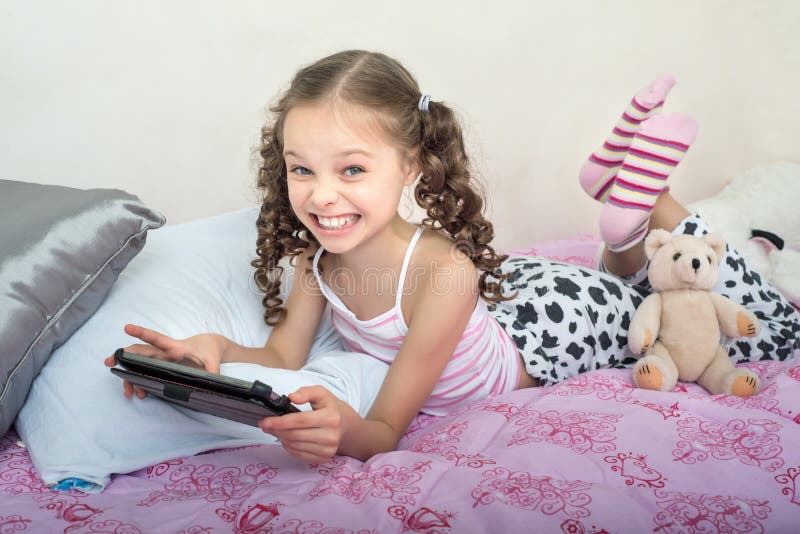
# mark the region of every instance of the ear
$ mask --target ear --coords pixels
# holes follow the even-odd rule
[[[419,150],[418,149],[409,152],[406,156],[404,172],[405,172],[405,176],[404,185],[408,186],[414,183],[419,178],[422,176],[419,158]]]
[[[407,174],[405,179],[404,181],[404,185],[407,186],[411,185],[418,179],[422,177],[422,173],[418,170],[416,170],[412,172]]]
[[[672,234],[662,229],[652,229],[644,242],[646,256],[648,259],[652,259],[658,249],[672,241]]]
[[[707,234],[702,238],[706,243],[716,254],[718,263],[721,261],[725,253],[725,242],[721,235],[717,234]]]

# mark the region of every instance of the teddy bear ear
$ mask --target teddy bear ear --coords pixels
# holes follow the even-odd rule
[[[708,246],[714,251],[717,258],[718,262],[722,259],[725,253],[725,242],[722,236],[718,234],[708,234],[702,237]]]
[[[648,259],[652,259],[658,249],[672,241],[672,234],[666,230],[660,229],[653,229],[646,238],[644,243],[645,247],[645,252]]]

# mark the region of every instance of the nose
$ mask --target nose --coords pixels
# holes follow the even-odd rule
[[[693,258],[691,263],[692,267],[695,271],[699,269],[701,265],[701,263],[699,259],[695,258]]]
[[[314,204],[318,206],[327,206],[335,203],[338,197],[338,192],[336,187],[335,180],[323,177],[320,177],[314,184],[311,199]]]

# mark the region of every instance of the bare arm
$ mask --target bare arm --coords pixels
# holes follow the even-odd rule
[[[219,373],[221,362],[241,362],[256,363],[264,366],[291,369],[299,369],[305,363],[325,306],[325,299],[321,294],[313,274],[306,271],[309,266],[307,250],[298,258],[293,285],[285,304],[287,313],[284,321],[273,328],[265,347],[245,347],[219,334],[201,334],[184,339],[175,339],[153,330],[134,325],[126,325],[125,330],[129,335],[139,338],[143,343],[131,345],[125,350],[144,355],[206,368],[210,372]],[[115,365],[114,356],[109,356],[104,363],[109,366]],[[128,396],[133,393],[133,387],[126,382],[125,392]],[[143,396],[143,390],[138,396]]]
[[[310,269],[310,261],[306,258],[314,252],[306,250],[298,256],[292,287],[285,303],[286,315],[283,321],[273,328],[265,347],[244,347],[227,339],[221,355],[221,362],[241,362],[256,363],[264,366],[299,370],[306,362],[325,308],[326,301],[319,288],[316,279]]]
[[[363,418],[353,409],[320,386],[305,387],[288,396],[296,404],[311,402],[313,411],[266,418],[258,424],[263,430],[276,436],[291,454],[306,461],[323,463],[337,453],[365,460],[378,453],[393,450],[404,433],[431,393],[453,353],[476,305],[477,293],[455,291],[447,294],[429,284],[429,288],[420,288],[423,294],[416,296],[408,325],[409,329],[402,346],[390,368],[379,393],[367,417]],[[458,275],[458,270],[449,269],[454,282]],[[468,267],[459,267],[475,273],[471,262]]]

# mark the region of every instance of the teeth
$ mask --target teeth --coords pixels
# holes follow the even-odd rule
[[[327,229],[339,229],[341,228],[350,222],[355,220],[356,216],[344,217],[326,217],[318,216],[319,224]]]

